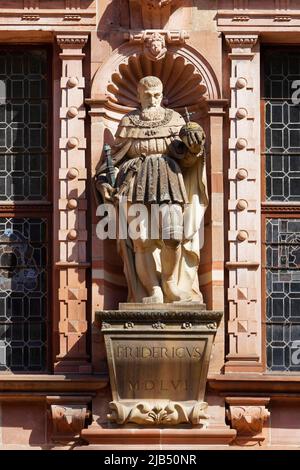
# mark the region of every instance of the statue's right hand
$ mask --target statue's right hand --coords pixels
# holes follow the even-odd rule
[[[113,202],[113,197],[115,192],[115,188],[112,187],[109,183],[103,182],[98,181],[96,184],[97,189],[100,193],[104,202],[105,201]]]

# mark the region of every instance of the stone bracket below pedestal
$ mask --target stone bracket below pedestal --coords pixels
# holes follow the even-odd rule
[[[107,416],[110,421],[122,425],[130,423],[147,426],[159,425],[170,426],[181,424],[200,425],[204,428],[208,426],[209,415],[207,413],[208,404],[205,402],[176,402],[164,400],[158,400],[152,401],[151,400],[124,404],[116,401],[110,403],[111,414]]]
[[[261,442],[265,440],[264,430],[265,424],[271,414],[266,407],[270,402],[270,398],[264,397],[227,397],[226,400],[228,407],[226,415],[228,421],[233,429],[235,429],[237,433],[235,443],[241,445],[250,445],[261,444]]]

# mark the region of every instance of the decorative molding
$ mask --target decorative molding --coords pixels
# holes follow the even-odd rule
[[[232,48],[230,49],[241,48],[248,48],[252,49],[252,48],[256,43],[258,38],[259,37],[255,35],[251,36],[244,36],[230,35],[226,35],[225,37],[227,44]]]
[[[209,418],[207,411],[208,404],[205,402],[195,402],[191,404],[183,402],[163,401],[141,401],[131,405],[126,405],[116,401],[110,403],[111,414],[108,415],[108,419],[112,422],[122,425],[133,423],[140,425],[157,426],[165,425],[174,426],[181,424],[186,424],[197,425],[202,424],[203,427],[207,427]]]
[[[48,397],[47,402],[50,409],[49,415],[51,420],[51,437],[53,441],[62,441],[67,442],[79,440],[82,429],[84,429],[87,420],[92,416],[88,408],[88,403],[91,402],[91,397],[76,397],[68,396],[66,397]]]
[[[292,17],[291,19],[291,16],[275,16],[274,19],[275,22],[287,22],[291,21]]]
[[[159,321],[156,321],[158,322],[152,324],[152,328],[157,330],[160,329],[165,329],[166,325],[163,323]]]
[[[269,419],[270,413],[266,407],[270,400],[269,398],[228,397],[225,402],[230,406],[226,413],[227,420],[230,422],[231,427],[237,431],[237,439],[243,438],[247,441],[252,441],[263,440],[265,436],[261,436],[265,422]]]
[[[25,14],[22,16],[22,20],[25,21],[38,21],[40,18],[41,17],[37,14]]]
[[[169,310],[165,311],[144,310],[140,311],[127,311],[123,310],[113,311],[107,310],[105,311],[97,312],[97,320],[104,322],[108,319],[113,319],[124,323],[124,320],[135,322],[141,322],[154,323],[162,322],[165,324],[169,322],[179,322],[183,320],[196,324],[204,323],[208,321],[212,323],[216,322],[217,326],[219,324],[222,318],[223,312],[217,311],[205,311],[193,312],[188,310],[184,311]]]
[[[131,43],[142,44],[149,39],[154,35],[158,35],[163,36],[167,44],[184,44],[189,37],[190,37],[189,33],[184,30],[146,30],[141,32],[139,31],[132,31],[124,33],[124,39],[128,40],[130,44]]]
[[[69,14],[65,14],[63,20],[66,21],[80,21],[81,19],[81,15]]]
[[[63,49],[66,48],[74,48],[72,47],[79,48],[83,48],[87,42],[89,36],[85,35],[57,35],[56,37],[58,45]]]
[[[248,16],[234,16],[232,19],[232,21],[241,22],[245,22],[249,21],[250,17]]]

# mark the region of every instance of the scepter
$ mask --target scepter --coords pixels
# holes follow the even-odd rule
[[[113,187],[115,186],[115,171],[111,155],[111,148],[109,144],[105,144],[104,146],[104,150],[106,161],[106,176],[109,184]]]

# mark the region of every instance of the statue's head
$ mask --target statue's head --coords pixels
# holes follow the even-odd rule
[[[139,81],[138,88],[138,98],[141,105],[142,109],[152,108],[156,108],[160,106],[162,101],[163,95],[163,87],[162,83],[160,79],[154,76],[148,76],[143,78]]]

